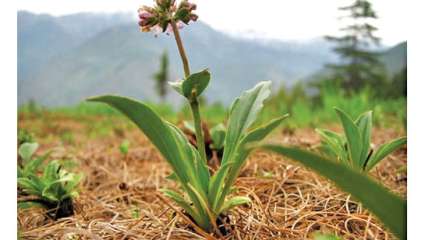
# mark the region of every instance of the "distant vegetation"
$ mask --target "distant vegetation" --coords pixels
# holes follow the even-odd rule
[[[282,87],[275,93],[270,98],[267,102],[266,106],[259,116],[258,124],[262,123],[265,119],[278,116],[285,113],[290,113],[291,117],[286,120],[285,127],[315,127],[323,124],[338,123],[338,118],[332,111],[332,107],[339,107],[345,110],[353,117],[357,116],[362,113],[368,110],[374,110],[374,123],[378,126],[394,126],[402,129],[405,124],[407,105],[407,100],[404,96],[388,97],[383,98],[373,95],[373,90],[368,87],[355,94],[347,96],[342,89],[335,87],[335,85],[322,85],[314,95],[307,95],[307,87],[301,84],[297,84],[293,89]],[[50,108],[46,108],[36,105],[32,101],[32,105],[24,105],[19,108],[19,112],[25,114],[36,114],[45,111],[53,113],[63,114],[74,117],[82,117],[86,115],[92,115],[121,116],[116,110],[106,105],[96,103],[86,102],[76,105],[68,107]],[[147,104],[163,117],[168,120],[175,123],[188,119],[190,116],[190,109],[186,106],[179,108],[174,107],[167,103],[151,103]],[[211,126],[220,122],[227,117],[226,105],[217,102],[201,105],[201,111],[206,120]]]

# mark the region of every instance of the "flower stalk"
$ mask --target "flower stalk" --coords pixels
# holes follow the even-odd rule
[[[201,125],[200,106],[198,98],[196,92],[194,92],[189,100],[194,123],[197,145],[199,151],[202,159],[207,162],[204,139],[203,133]],[[187,79],[190,75],[190,70],[189,63],[180,35],[179,30],[175,21],[171,20],[170,22],[174,35],[180,56],[182,61],[185,77]]]

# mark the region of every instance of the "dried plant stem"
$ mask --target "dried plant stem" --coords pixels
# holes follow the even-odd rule
[[[200,153],[201,157],[205,162],[207,161],[204,138],[202,129],[201,125],[200,106],[197,96],[190,99],[190,105],[194,122],[195,131],[197,143],[198,150]],[[185,76],[185,78],[189,77],[190,73],[189,62],[187,56],[185,52],[178,28],[174,20],[171,20],[171,24],[179,52],[182,60]]]

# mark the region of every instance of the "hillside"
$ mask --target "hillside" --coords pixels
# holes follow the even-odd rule
[[[182,75],[180,62],[172,36],[162,35],[156,37],[152,34],[140,33],[136,20],[125,14],[96,14],[84,13],[58,17],[46,15],[38,15],[27,12],[18,12],[18,105],[33,99],[45,106],[58,106],[75,104],[92,95],[107,93],[116,93],[153,101],[157,100],[153,87],[152,76],[159,66],[159,56],[165,50],[169,52],[171,81]],[[275,41],[267,42],[235,38],[215,30],[202,22],[196,22],[190,26],[190,32],[187,27],[182,30],[182,36],[194,71],[209,67],[212,73],[211,85],[206,94],[208,100],[228,103],[243,90],[262,80],[272,80],[276,86],[283,84],[290,85],[299,80],[304,79],[321,69],[323,64],[336,60],[326,43],[322,40],[315,40],[305,43]],[[170,94],[169,99],[176,103],[180,100],[175,94]]]

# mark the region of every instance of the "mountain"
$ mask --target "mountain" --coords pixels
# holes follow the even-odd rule
[[[407,67],[407,42],[402,42],[393,47],[390,48],[383,52],[380,58],[380,59],[384,64],[389,72],[393,75],[399,73],[406,65]]]
[[[159,58],[163,51],[168,51],[170,59],[170,80],[175,80],[182,76],[181,63],[173,37],[161,33],[157,38],[152,34],[139,32],[137,21],[128,14],[99,14],[83,13],[57,17],[33,14],[29,12],[18,12],[18,104],[22,104],[32,99],[45,106],[59,106],[75,104],[92,95],[111,93],[120,94],[146,100],[158,100],[154,90],[152,76],[159,68]],[[322,40],[314,40],[303,43],[294,42],[249,40],[230,36],[215,30],[203,22],[196,22],[182,29],[182,36],[190,61],[193,73],[208,67],[213,74],[206,96],[209,101],[221,101],[227,104],[244,90],[253,86],[261,80],[272,80],[277,88],[281,84],[290,85],[322,69],[323,65],[336,60],[327,43]],[[172,93],[167,98],[176,104],[183,99]]]

